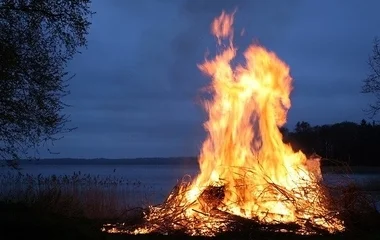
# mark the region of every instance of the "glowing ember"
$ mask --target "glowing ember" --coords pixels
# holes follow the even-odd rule
[[[233,68],[230,63],[236,55],[237,50],[233,44],[233,15],[222,12],[221,16],[215,19],[210,27],[223,51],[212,60],[207,60],[199,66],[200,70],[212,78],[210,89],[213,98],[204,104],[208,114],[208,120],[205,124],[208,136],[204,143],[199,157],[200,173],[194,181],[178,185],[162,205],[150,208],[145,217],[146,225],[127,232],[137,234],[181,230],[191,235],[213,235],[218,232],[230,230],[232,223],[245,219],[252,220],[260,226],[273,227],[279,223],[299,226],[295,232],[306,234],[314,233],[313,229],[321,229],[329,232],[344,231],[343,223],[336,217],[337,213],[329,209],[327,197],[320,184],[321,177],[319,159],[309,159],[301,152],[294,152],[290,146],[283,143],[279,127],[285,124],[287,112],[291,105],[289,96],[292,89],[292,79],[289,74],[289,67],[273,53],[258,45],[252,45],[243,53],[247,63]],[[224,39],[228,39],[228,44],[222,45]],[[277,231],[283,231],[280,227]]]

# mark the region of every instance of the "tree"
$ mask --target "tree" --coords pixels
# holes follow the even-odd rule
[[[307,132],[307,133],[312,131],[312,127],[311,126],[308,122],[302,121],[301,122],[297,122],[295,128],[295,132],[300,133],[302,133]]]
[[[374,103],[369,104],[369,109],[367,110],[369,114],[373,117],[377,114],[380,109],[380,42],[379,38],[375,38],[374,40],[372,52],[368,60],[368,64],[370,69],[370,72],[367,77],[363,80],[362,92],[365,93],[369,93],[374,95],[376,99]]]
[[[68,94],[67,81],[72,78],[65,69],[68,61],[77,53],[79,48],[88,46],[86,38],[90,24],[89,19],[93,13],[90,9],[91,0],[0,0],[0,145],[0,159],[14,160],[31,149],[35,149],[44,141],[53,141],[57,139],[57,134],[72,130],[66,127],[69,118],[62,113],[62,109],[68,105],[63,104],[62,97]]]

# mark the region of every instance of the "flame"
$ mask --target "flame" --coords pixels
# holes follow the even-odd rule
[[[306,228],[308,223],[331,232],[344,231],[343,223],[334,216],[327,218],[330,213],[325,195],[319,183],[322,178],[318,159],[309,159],[301,152],[294,152],[290,145],[284,144],[279,128],[285,124],[288,111],[291,106],[290,95],[292,88],[292,80],[289,67],[274,53],[256,44],[249,46],[244,53],[245,63],[234,68],[231,63],[237,53],[237,49],[233,44],[233,29],[234,13],[228,14],[224,12],[212,22],[211,30],[222,50],[215,58],[208,60],[198,66],[200,70],[213,79],[208,89],[212,92],[212,99],[203,102],[209,118],[204,125],[208,135],[203,144],[199,158],[200,173],[191,184],[180,185],[179,189],[171,194],[166,202],[166,207],[151,207],[150,212],[146,217],[147,221],[153,222],[168,215],[172,214],[174,230],[176,225],[186,226],[187,233],[194,235],[212,235],[209,228],[217,228],[219,232],[227,229],[226,225],[217,217],[220,212],[255,220],[262,223],[295,223]],[[155,231],[159,226],[155,224],[137,229],[133,233],[145,233]],[[183,211],[175,214],[175,206],[179,206]],[[226,38],[229,44],[222,44]]]
[[[200,173],[190,188],[187,198],[189,202],[195,201],[207,186],[224,186],[223,210],[247,218],[257,217],[260,221],[273,222],[295,222],[303,218],[311,218],[315,215],[323,214],[324,210],[319,201],[315,201],[321,193],[316,184],[322,177],[318,166],[313,169],[313,160],[308,160],[302,152],[294,152],[290,146],[283,143],[279,127],[283,126],[286,122],[287,113],[291,105],[290,96],[292,88],[292,80],[289,67],[273,53],[258,45],[252,45],[244,52],[245,64],[232,68],[231,61],[235,58],[237,51],[232,42],[233,36],[233,14],[229,15],[223,11],[220,17],[215,19],[212,25],[212,33],[218,38],[218,44],[222,47],[221,38],[229,38],[229,43],[221,53],[211,60],[207,60],[199,66],[200,70],[212,78],[211,88],[214,99],[205,102],[205,106],[208,112],[208,120],[204,125],[209,135],[203,145],[199,159]],[[321,224],[332,231],[342,226],[334,226],[316,220],[315,224]],[[283,190],[293,194],[293,201],[287,200]],[[302,188],[308,188],[313,191],[306,195]],[[305,213],[307,209],[314,210],[310,213]],[[293,202],[298,201],[299,206]]]
[[[301,182],[306,184],[316,178],[307,168],[307,158],[302,152],[295,153],[290,146],[283,143],[279,128],[285,124],[287,112],[291,105],[289,97],[291,90],[292,79],[289,74],[289,67],[273,53],[258,45],[252,45],[243,53],[247,64],[239,65],[233,70],[231,63],[235,56],[237,50],[230,41],[230,46],[214,59],[201,64],[199,68],[213,79],[211,87],[214,96],[212,100],[205,103],[210,119],[204,124],[209,136],[203,145],[199,160],[201,172],[191,188],[193,192],[201,192],[202,186],[209,186],[222,181],[227,193],[223,201],[236,214],[248,217],[268,212],[285,215],[286,220],[295,221],[295,211],[294,207],[284,205],[277,201],[261,201],[260,198],[269,197],[277,200],[280,196],[273,193],[267,193],[271,196],[260,196],[266,187],[272,183],[290,190],[297,188]],[[217,37],[224,36],[231,36],[231,17],[224,13],[214,21],[212,31]],[[239,188],[243,181],[245,188]],[[193,195],[189,198],[198,197]]]

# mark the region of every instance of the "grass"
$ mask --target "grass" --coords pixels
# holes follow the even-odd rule
[[[54,175],[49,176],[22,174],[9,171],[5,174],[0,175],[0,201],[12,203],[21,203],[26,205],[44,209],[54,213],[69,217],[84,217],[88,219],[112,219],[119,218],[125,210],[138,206],[144,206],[148,204],[152,194],[154,194],[152,188],[143,184],[139,181],[130,181],[122,178],[110,177],[92,176],[88,174],[75,173],[71,175],[58,176]]]
[[[78,173],[72,175],[54,176],[30,175],[12,172],[8,172],[0,176],[0,239],[9,239],[38,237],[44,239],[179,239],[208,239],[201,237],[190,237],[179,234],[174,236],[158,236],[153,234],[136,236],[112,234],[107,234],[99,231],[103,223],[120,221],[134,223],[141,220],[141,211],[128,211],[136,206],[146,206],[154,193],[151,188],[138,181],[129,181],[122,178],[94,176]],[[285,234],[265,235],[261,236],[257,235],[251,236],[251,232],[242,232],[224,233],[216,238],[221,239],[321,239],[325,240],[346,239],[380,239],[380,232],[377,226],[377,220],[357,216],[352,220],[356,220],[355,224],[365,224],[363,231],[353,232],[344,235],[334,236],[289,236]],[[372,179],[371,182],[362,185],[360,189],[353,185],[345,189],[347,204],[353,204],[358,205],[352,194],[357,195],[364,191],[375,190],[380,191],[380,179]],[[375,215],[373,219],[379,219]]]
[[[54,175],[48,176],[23,174],[15,171],[9,171],[0,175],[0,239],[10,239],[35,236],[50,239],[105,239],[109,236],[99,231],[103,223],[110,221],[115,221],[127,218],[132,220],[136,217],[127,210],[137,206],[146,206],[154,193],[151,187],[145,185],[138,181],[130,181],[122,178],[112,177],[92,176],[78,172],[71,175],[58,176]],[[135,216],[141,218],[139,215]]]

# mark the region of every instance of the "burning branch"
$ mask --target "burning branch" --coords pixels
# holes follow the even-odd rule
[[[145,221],[140,225],[122,226],[118,225],[118,232],[122,232],[133,234],[148,232],[153,232],[161,234],[174,234],[179,232],[191,235],[204,235],[213,236],[219,233],[235,230],[234,231],[245,229],[249,226],[249,229],[254,228],[261,231],[280,232],[289,232],[301,234],[327,234],[335,227],[341,224],[337,219],[338,212],[330,209],[321,208],[324,204],[327,198],[315,197],[315,190],[319,189],[320,183],[316,182],[312,185],[304,186],[294,189],[289,190],[268,180],[267,185],[257,196],[262,204],[281,203],[285,205],[292,205],[296,208],[297,218],[294,222],[283,222],[280,220],[274,220],[288,217],[277,213],[268,211],[259,214],[257,213],[250,218],[241,217],[229,211],[228,206],[224,205],[223,200],[225,196],[226,186],[206,186],[195,201],[189,203],[186,199],[186,195],[191,191],[191,183],[187,181],[182,181],[175,186],[164,203],[156,206],[151,206],[145,214]],[[275,199],[271,198],[265,198],[268,194],[271,196],[277,196]],[[319,192],[318,196],[325,196],[324,192]],[[239,186],[242,187],[252,189],[252,186]],[[256,215],[264,215],[260,220]],[[115,231],[114,226],[112,226],[111,231]],[[330,229],[325,227],[330,225]]]

